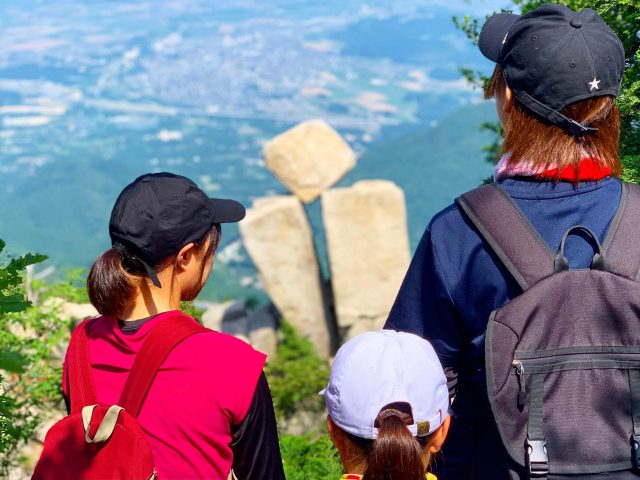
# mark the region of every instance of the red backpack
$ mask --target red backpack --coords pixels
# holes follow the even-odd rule
[[[146,435],[137,420],[143,402],[161,364],[176,345],[192,334],[209,331],[186,315],[177,314],[160,321],[148,335],[136,358],[129,374],[117,405],[102,405],[98,404],[90,366],[87,331],[93,319],[83,321],[73,332],[67,355],[71,405],[71,414],[56,423],[46,434],[43,451],[37,464],[32,478],[36,480],[61,479],[133,479],[148,480],[157,478],[154,460]]]

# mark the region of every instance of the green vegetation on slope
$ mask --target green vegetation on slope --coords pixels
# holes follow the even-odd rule
[[[267,363],[266,371],[269,381],[278,423],[282,425],[299,411],[321,414],[325,409],[324,401],[318,392],[327,385],[329,376],[328,362],[316,353],[310,341],[299,334],[291,325],[284,322],[280,332],[282,336],[276,356]],[[328,436],[324,421],[316,431],[305,435],[281,435],[280,444],[286,476],[288,480],[335,480],[340,477],[342,470],[340,459]]]
[[[283,322],[280,332],[282,336],[276,355],[266,366],[266,374],[268,378],[273,398],[275,411],[279,419],[288,419],[298,410],[302,408],[312,412],[324,411],[324,401],[317,393],[326,386],[329,378],[329,369],[328,362],[320,357],[315,351],[310,341],[298,334],[290,324]]]

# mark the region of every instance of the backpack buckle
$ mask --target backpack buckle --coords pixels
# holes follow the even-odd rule
[[[632,457],[632,462],[634,469],[640,469],[640,435],[633,435],[633,433],[631,437]]]
[[[547,444],[546,440],[532,440],[527,438],[526,443],[527,453],[526,457],[529,475],[531,477],[543,477],[549,474],[548,458],[546,446]]]

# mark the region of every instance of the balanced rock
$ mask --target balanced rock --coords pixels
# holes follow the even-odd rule
[[[290,196],[276,196],[257,200],[239,225],[244,244],[256,267],[267,292],[284,319],[293,325],[313,342],[319,354],[326,356],[329,352],[329,336],[325,316],[321,290],[319,269],[310,226],[302,205],[297,198]]]
[[[403,191],[390,181],[371,180],[358,182],[351,187],[328,190],[322,194],[322,209],[338,326],[343,327],[360,326],[356,329],[361,331],[363,324],[368,329],[377,329],[382,327],[387,317],[408,267],[410,258],[405,202]]]
[[[305,203],[309,203],[315,200],[325,189],[330,187],[342,178],[356,164],[356,155],[350,147],[335,130],[322,120],[312,120],[300,124],[274,138],[265,144],[263,151],[267,168],[293,193]]]

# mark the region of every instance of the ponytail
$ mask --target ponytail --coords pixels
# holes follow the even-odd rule
[[[368,458],[367,467],[362,480],[425,480],[425,466],[423,462],[423,449],[419,442],[407,428],[406,413],[387,407],[380,412],[375,422],[378,429],[378,435],[372,446]]]
[[[123,257],[116,249],[112,248],[100,256],[95,262],[91,268],[87,280],[88,295],[91,303],[101,315],[110,316],[119,316],[131,302],[135,294],[135,287],[123,266]]]

